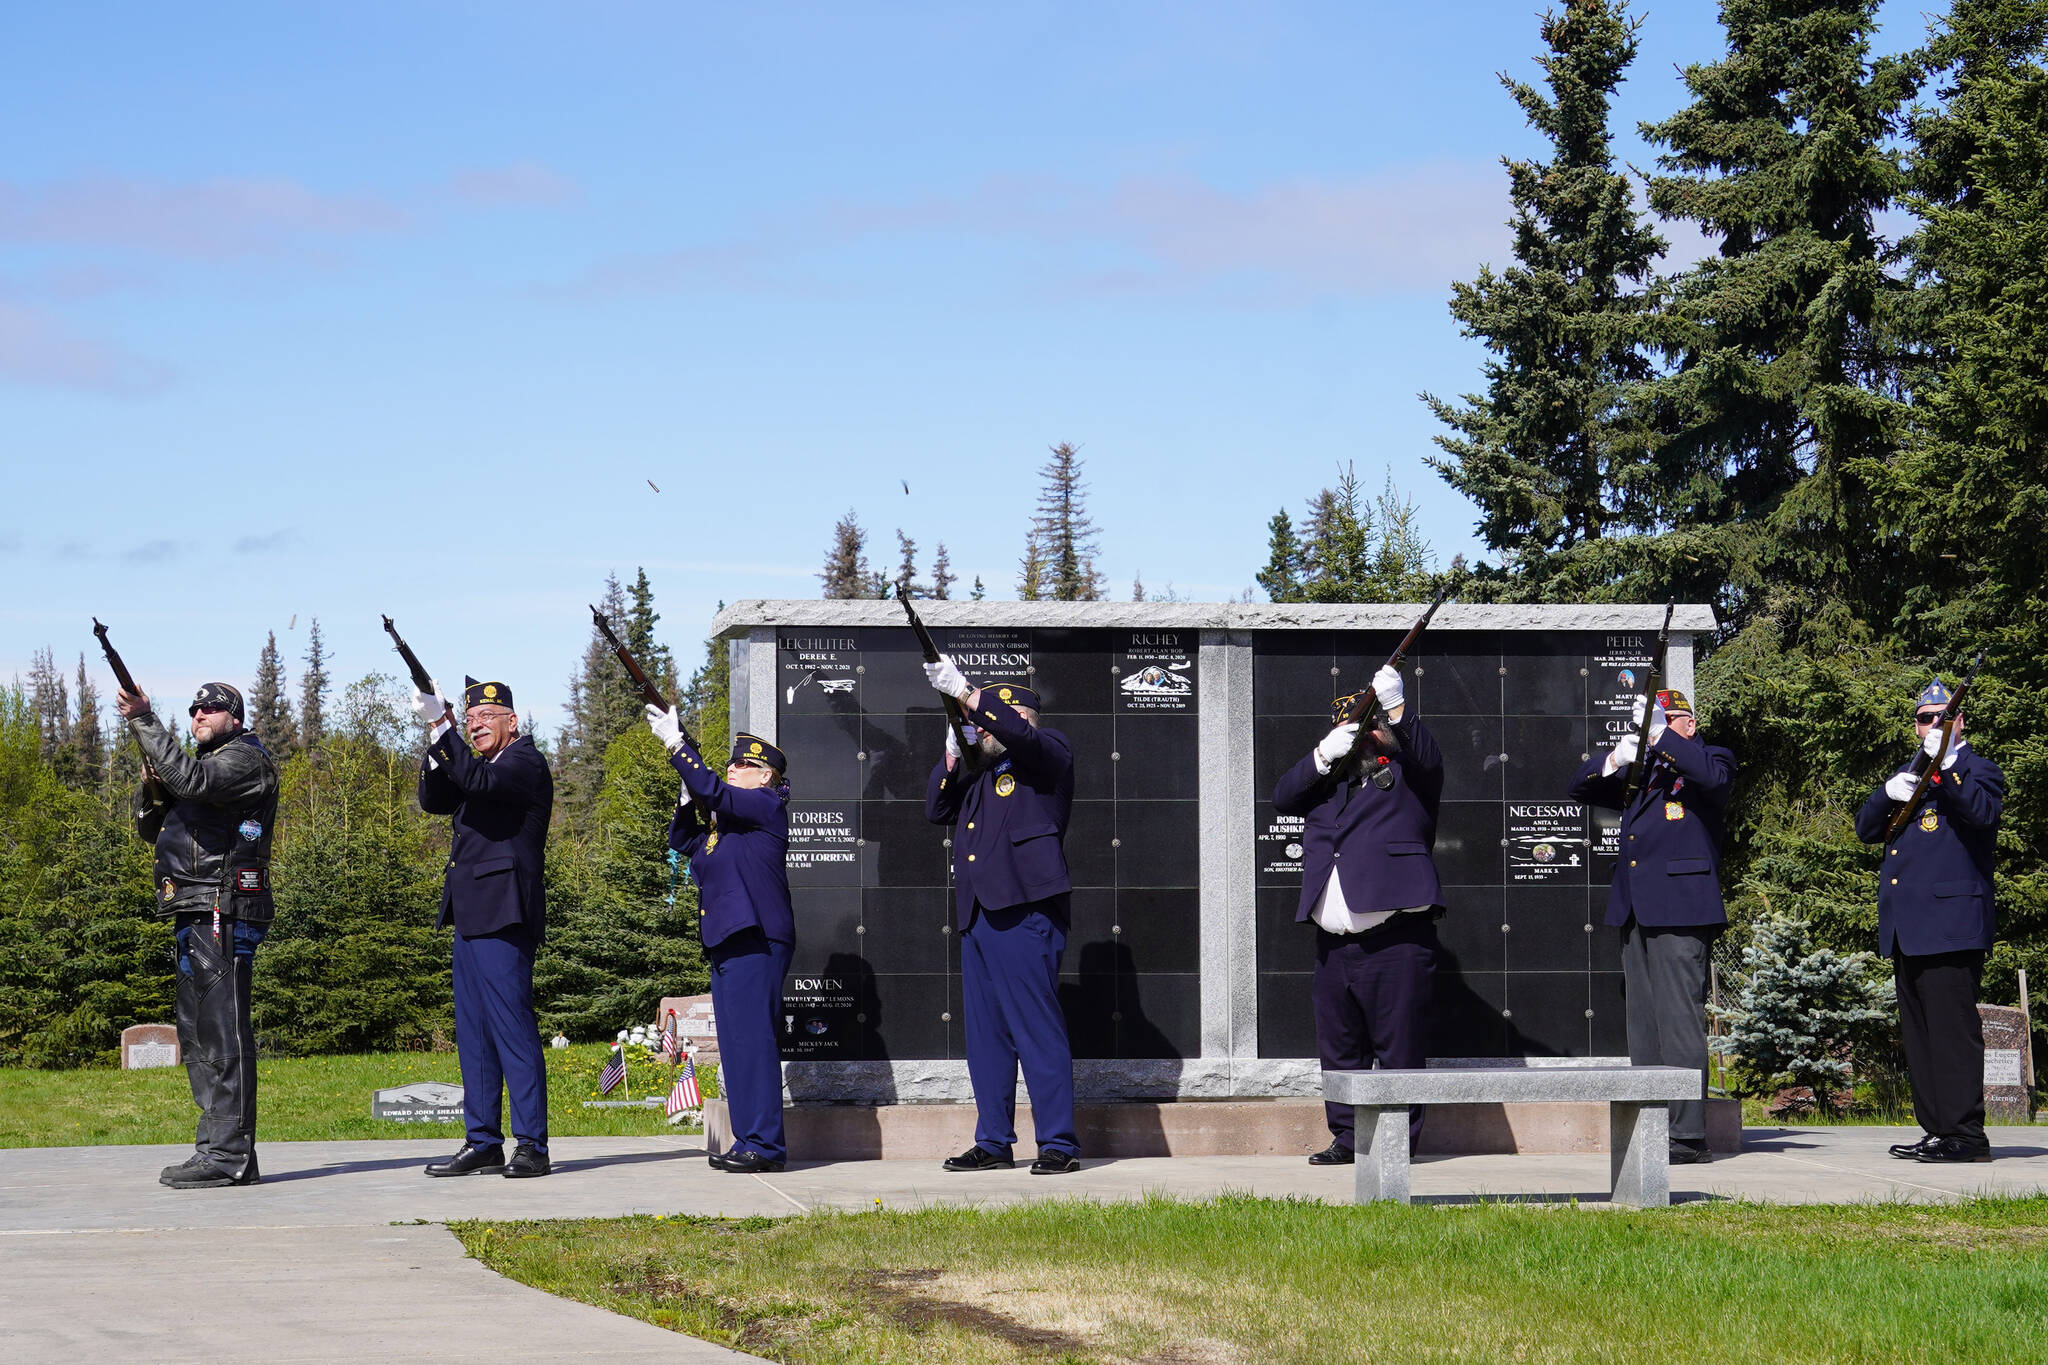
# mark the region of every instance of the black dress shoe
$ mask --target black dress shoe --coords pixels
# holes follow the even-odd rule
[[[712,1168],[719,1170],[728,1170],[731,1153],[708,1152],[707,1161]]]
[[[1328,1166],[1354,1164],[1355,1155],[1352,1149],[1343,1146],[1334,1139],[1328,1147],[1308,1157],[1309,1164],[1316,1166]]]
[[[160,1184],[173,1189],[188,1189],[254,1185],[260,1183],[260,1177],[253,1154],[245,1172],[238,1175],[215,1165],[196,1152],[179,1165],[164,1168],[159,1177]]]
[[[1041,1152],[1030,1168],[1030,1172],[1035,1175],[1052,1175],[1078,1172],[1082,1167],[1077,1155],[1057,1150]]]
[[[502,1147],[467,1144],[455,1156],[445,1161],[431,1163],[424,1168],[427,1175],[434,1177],[460,1176],[486,1171],[499,1171],[505,1166]]]
[[[760,1174],[782,1172],[787,1164],[783,1161],[771,1158],[760,1152],[745,1150],[726,1155],[722,1168],[728,1172],[744,1174]]]
[[[514,1157],[502,1167],[502,1174],[508,1178],[533,1178],[547,1176],[552,1171],[548,1155],[530,1144],[520,1143],[516,1148]]]
[[[958,1156],[945,1159],[943,1169],[950,1171],[973,1171],[995,1169],[1014,1169],[1015,1161],[1007,1156],[1000,1156],[977,1145]]]
[[[1670,1165],[1710,1164],[1714,1158],[1712,1151],[1704,1141],[1697,1144],[1681,1140],[1669,1143],[1668,1160]]]
[[[1915,1158],[1918,1162],[1932,1164],[1961,1164],[1990,1162],[1992,1157],[1988,1144],[1982,1147],[1971,1145],[1956,1137],[1939,1137],[1923,1147]]]
[[[1889,1155],[1897,1159],[1916,1160],[1921,1152],[1939,1141],[1933,1134],[1924,1134],[1921,1138],[1914,1142],[1891,1145],[1888,1149]]]

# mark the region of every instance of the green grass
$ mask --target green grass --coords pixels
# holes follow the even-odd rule
[[[183,1067],[139,1071],[0,1069],[0,1147],[181,1143],[192,1141],[196,1114]],[[394,1053],[327,1057],[264,1059],[258,1065],[258,1141],[281,1141],[399,1138],[461,1138],[461,1124],[401,1123],[370,1118],[372,1091],[422,1080],[461,1082],[454,1053]],[[660,1109],[586,1110],[580,1101],[597,1098],[597,1076],[609,1048],[595,1044],[548,1051],[550,1136],[604,1136],[673,1133]],[[665,1093],[666,1070],[629,1055],[629,1082],[634,1096]],[[717,1095],[715,1068],[699,1067],[705,1094]]]
[[[660,1218],[459,1224],[453,1228],[474,1257],[515,1280],[699,1337],[789,1362],[1242,1361],[1318,1364],[1332,1360],[1639,1361],[2048,1361],[2048,1199],[1988,1200],[1945,1206],[1691,1206],[1637,1213],[1491,1204],[1451,1208],[1338,1205],[1229,1196],[1194,1204],[1156,1197],[1136,1206],[1063,1201],[1004,1208],[822,1213],[787,1219]]]

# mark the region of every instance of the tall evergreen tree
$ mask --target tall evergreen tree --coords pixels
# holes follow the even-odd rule
[[[850,510],[835,524],[833,544],[827,553],[820,579],[825,599],[854,599],[880,597],[887,580],[879,573],[871,569],[865,553],[866,535],[854,511]]]
[[[310,751],[319,745],[326,732],[326,699],[330,685],[323,637],[317,616],[311,619],[307,646],[302,673],[298,709],[300,747]]]
[[[1027,533],[1024,553],[1019,562],[1017,593],[1019,601],[1038,601],[1045,596],[1046,564],[1041,535],[1035,524]]]
[[[1651,374],[1643,346],[1647,280],[1664,242],[1638,218],[1629,182],[1615,170],[1609,125],[1611,101],[1636,53],[1641,19],[1629,13],[1627,0],[1571,0],[1540,18],[1546,91],[1502,73],[1499,80],[1551,147],[1546,160],[1507,158],[1516,263],[1498,273],[1484,266],[1473,282],[1454,284],[1451,314],[1488,349],[1486,394],[1469,394],[1455,404],[1424,393],[1423,402],[1457,434],[1434,438],[1448,458],[1431,458],[1432,467],[1480,508],[1479,533],[1489,546],[1530,567],[1525,580],[1547,577],[1565,564],[1555,553],[1603,537],[1611,528],[1644,529],[1649,523],[1643,459],[1650,442],[1645,422],[1630,401],[1632,389]]]
[[[931,597],[935,600],[949,600],[952,586],[958,580],[958,576],[951,572],[949,553],[944,542],[940,541],[937,545],[932,567],[932,580]]]
[[[1886,391],[1895,369],[1880,329],[1881,314],[1903,286],[1887,274],[1874,219],[1901,189],[1901,169],[1890,143],[1916,80],[1910,62],[1869,56],[1877,0],[1723,0],[1726,57],[1682,73],[1694,103],[1641,132],[1663,148],[1649,203],[1665,219],[1691,221],[1720,242],[1719,252],[1673,281],[1658,340],[1670,370],[1651,389],[1662,440],[1655,453],[1656,525],[1681,528],[1693,562],[1668,556],[1635,576],[1632,595],[1716,601],[1733,629],[1765,617],[1788,642],[1817,620],[1825,633],[1843,629],[1835,604],[1881,601],[1897,587],[1888,541],[1870,522],[1859,462],[1884,459],[1895,441],[1899,410]]]
[[[977,601],[986,600],[986,589],[978,573],[973,582],[970,593],[970,600]]]
[[[1103,576],[1096,567],[1097,531],[1085,508],[1086,486],[1081,479],[1081,461],[1073,444],[1062,442],[1050,448],[1050,458],[1039,470],[1042,482],[1032,532],[1039,563],[1036,581],[1037,596],[1060,601],[1093,601],[1102,598]],[[1032,554],[1027,548],[1027,569]]]
[[[1257,576],[1257,583],[1267,594],[1269,600],[1276,603],[1303,601],[1302,573],[1303,550],[1294,530],[1292,521],[1284,508],[1276,512],[1269,522],[1269,561]]]
[[[30,697],[34,708],[41,753],[45,760],[52,760],[69,746],[71,731],[71,712],[68,686],[61,671],[55,664],[53,650],[46,646],[33,651],[29,683]]]
[[[894,594],[900,600],[927,597],[927,591],[916,579],[916,542],[898,527],[896,534],[900,558],[898,569],[892,583]]]
[[[258,667],[249,698],[248,726],[272,753],[281,759],[296,745],[298,735],[287,690],[287,682],[274,632],[267,632],[266,644],[260,654]]]
[[[556,820],[577,832],[585,829],[603,783],[603,758],[612,741],[643,720],[643,700],[606,640],[593,622],[579,669],[569,680],[568,719],[558,737],[556,755]],[[627,595],[614,574],[608,575],[600,609],[617,631],[628,616]]]
[[[72,767],[80,790],[96,791],[104,786],[107,775],[107,738],[99,709],[97,689],[88,673],[84,656],[81,651],[75,677],[77,717],[72,727],[71,742]]]
[[[657,640],[654,629],[661,616],[654,610],[652,589],[644,567],[639,567],[633,584],[626,590],[628,605],[624,617],[623,640],[662,694],[673,699],[678,683],[678,672],[671,649]]]

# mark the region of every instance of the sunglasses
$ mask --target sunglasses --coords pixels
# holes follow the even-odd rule
[[[188,716],[196,716],[200,714],[227,714],[230,710],[229,706],[208,704],[206,705],[196,705],[188,709]]]
[[[1929,725],[1941,723],[1944,713],[1940,711],[1929,711],[1925,712],[1917,712],[1913,717],[1915,725]]]
[[[733,760],[729,763],[728,768],[753,768],[765,770],[769,770],[772,766],[758,760],[741,758]]]

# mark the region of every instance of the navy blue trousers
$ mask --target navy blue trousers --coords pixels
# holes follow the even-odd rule
[[[720,1061],[720,1085],[727,1103],[735,1153],[752,1151],[776,1162],[786,1160],[778,1027],[783,1005],[783,987],[794,945],[769,939],[756,927],[749,927],[707,948]]]
[[[1046,907],[1063,910],[1063,897],[992,911],[982,907],[961,937],[961,968],[967,1063],[977,1110],[976,1145],[1002,1157],[1010,1158],[1015,1140],[1015,1090],[1020,1064],[1031,1103],[1038,1151],[1079,1155],[1075,1129],[1072,1055],[1057,989],[1065,940],[1064,917],[1047,914]]]
[[[1320,1062],[1323,1069],[1420,1068],[1426,1065],[1433,981],[1438,954],[1438,940],[1433,918],[1424,912],[1397,915],[1374,931],[1360,935],[1334,936],[1318,927],[1312,990]],[[1355,1150],[1352,1106],[1326,1103],[1326,1122],[1338,1146]],[[1424,1107],[1410,1106],[1411,1141],[1419,1137]]]
[[[501,1096],[509,1093],[513,1133],[518,1141],[547,1152],[547,1132],[545,1060],[533,1004],[534,936],[522,925],[474,938],[456,932],[453,942],[453,988],[458,1058],[462,1076],[467,1142],[482,1147],[503,1145]]]

